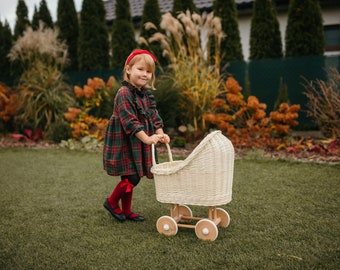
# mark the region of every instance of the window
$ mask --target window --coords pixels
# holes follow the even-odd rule
[[[325,40],[325,51],[340,51],[340,24],[336,24],[338,25],[328,25],[324,26]]]

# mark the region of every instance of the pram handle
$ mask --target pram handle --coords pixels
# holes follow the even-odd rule
[[[155,146],[153,143],[151,146],[152,158],[152,163],[154,167],[156,165],[155,152]],[[167,144],[165,144],[167,148],[169,161],[172,162],[173,160],[172,153],[170,147],[170,145],[166,143]]]

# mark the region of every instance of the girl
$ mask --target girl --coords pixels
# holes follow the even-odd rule
[[[122,222],[126,220],[139,221],[144,221],[144,217],[131,211],[132,197],[134,187],[139,183],[141,177],[154,178],[150,170],[152,163],[150,145],[160,142],[165,143],[169,143],[171,138],[163,132],[163,122],[157,111],[154,96],[147,87],[154,89],[155,73],[155,65],[156,57],[146,50],[135,50],[128,57],[125,63],[124,72],[124,80],[121,87],[118,91],[114,101],[114,109],[107,128],[104,142],[103,157],[104,168],[109,175],[116,176],[121,176],[121,180],[104,203],[104,207],[110,212],[113,217]],[[121,200],[121,207],[118,205]]]

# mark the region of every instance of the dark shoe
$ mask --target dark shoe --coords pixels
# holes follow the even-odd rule
[[[131,213],[125,217],[127,218],[125,219],[137,222],[141,222],[145,220],[146,219],[142,216],[134,213]]]
[[[119,214],[114,211],[116,209],[120,207],[117,206],[116,208],[112,208],[109,202],[108,203],[108,199],[106,199],[103,205],[105,209],[106,209],[110,212],[112,216],[118,220],[118,221],[123,222],[127,219],[126,218],[123,212]]]

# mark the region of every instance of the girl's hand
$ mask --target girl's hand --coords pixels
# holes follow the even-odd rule
[[[149,145],[153,144],[157,144],[162,138],[164,140],[164,135],[162,134],[154,134],[150,136],[148,136],[144,131],[140,131],[136,133],[135,136],[144,143]],[[165,137],[165,141],[166,140],[170,141],[169,137],[166,134],[167,138],[167,140]]]
[[[170,143],[170,137],[166,134],[160,134],[161,138],[160,136],[159,142],[167,144]]]
[[[149,140],[148,140],[147,144],[156,144],[160,141],[161,137],[162,136],[158,134],[154,134],[151,136],[149,136]]]

